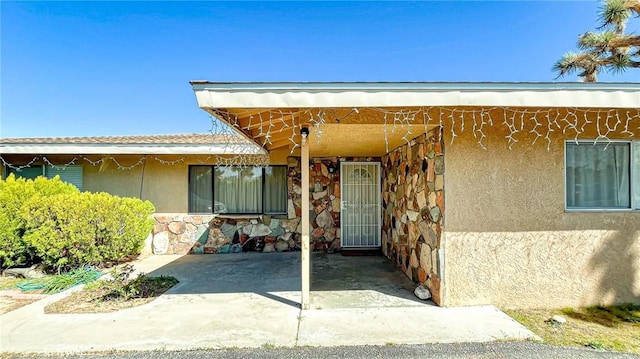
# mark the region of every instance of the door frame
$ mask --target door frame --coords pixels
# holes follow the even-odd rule
[[[364,249],[373,248],[380,248],[382,245],[382,214],[383,210],[382,205],[382,195],[381,191],[382,187],[382,167],[381,162],[351,161],[340,161],[340,236],[340,244],[343,248],[343,243],[346,233],[344,226],[346,222],[344,216],[345,207],[344,205],[346,201],[343,200],[346,194],[345,183],[346,173],[343,169],[343,165],[374,165],[378,168],[377,187],[376,191],[377,194],[376,199],[378,207],[376,233],[376,240],[377,244],[371,245],[360,245],[344,246],[344,248],[360,248]]]

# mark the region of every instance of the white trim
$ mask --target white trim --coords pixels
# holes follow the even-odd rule
[[[635,188],[635,176],[640,175],[640,173],[636,173],[634,165],[634,152],[635,146],[640,146],[640,141],[634,140],[611,140],[598,142],[594,139],[568,140],[568,139],[564,141],[563,149],[564,153],[563,169],[564,183],[564,209],[566,213],[589,212],[640,212],[640,204],[635,205],[635,191],[640,191],[640,188]],[[630,207],[628,208],[587,207],[580,208],[567,206],[567,144],[576,144],[577,141],[577,145],[583,144],[588,145],[614,143],[622,143],[629,144],[630,176],[629,192],[630,198]]]
[[[405,106],[420,107],[425,106],[542,107],[628,108],[638,108],[640,103],[640,83],[591,84],[577,83],[334,83],[229,83],[191,82],[200,108],[307,108],[330,107],[401,107]]]
[[[0,154],[154,154],[158,155],[165,154],[265,154],[266,152],[261,148],[253,144],[210,144],[178,145],[146,145],[140,144],[136,145],[116,144],[48,144],[44,143],[32,144],[4,144],[0,143]]]

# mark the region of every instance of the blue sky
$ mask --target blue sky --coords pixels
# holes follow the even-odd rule
[[[0,137],[86,136],[207,132],[210,118],[197,107],[189,80],[237,81],[554,81],[551,65],[564,53],[575,48],[577,36],[596,27],[596,13],[600,3],[593,1],[535,1],[329,2],[275,3],[253,2],[52,2],[0,2],[1,48]],[[640,82],[640,70],[616,76],[601,74],[600,81]],[[631,21],[629,30],[640,33],[640,19]],[[576,81],[575,77],[567,77],[561,81]]]

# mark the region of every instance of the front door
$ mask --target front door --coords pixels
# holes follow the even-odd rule
[[[368,162],[341,162],[340,172],[341,184],[341,247],[345,248],[362,247],[381,247],[381,207],[380,164]]]

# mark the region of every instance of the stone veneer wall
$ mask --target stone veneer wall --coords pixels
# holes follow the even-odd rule
[[[396,263],[407,276],[417,283],[423,284],[431,290],[434,302],[440,306],[441,302],[440,280],[442,276],[440,272],[439,253],[444,225],[444,146],[441,134],[441,129],[437,128],[390,152],[382,158],[383,172],[382,194],[383,198],[383,219],[382,248],[385,255]]]
[[[244,251],[275,252],[279,251],[300,250],[300,218],[291,219],[274,217],[266,215],[242,218],[233,218],[215,215],[163,214],[156,214],[154,217],[156,221],[152,235],[152,250],[154,254],[185,254],[224,253]]]
[[[233,216],[185,214],[154,214],[156,222],[152,235],[152,250],[154,254],[223,253],[244,250],[265,252],[299,250],[301,237],[301,166],[299,157],[289,157],[287,182],[288,194],[287,214],[279,215]],[[334,156],[329,158],[313,158],[310,162],[310,195],[311,204],[310,217],[311,233],[310,238],[312,250],[323,251],[340,251],[340,186],[339,159]],[[341,158],[345,161],[378,162],[380,158],[353,158]]]
[[[372,157],[347,157],[341,158],[331,157],[312,158],[309,165],[310,197],[310,220],[311,230],[310,239],[312,250],[321,251],[325,250],[334,251],[340,251],[340,211],[341,207],[340,198],[340,161],[373,162],[379,162],[380,158]],[[298,157],[289,157],[289,219],[294,215],[299,217],[301,213],[301,170]]]

